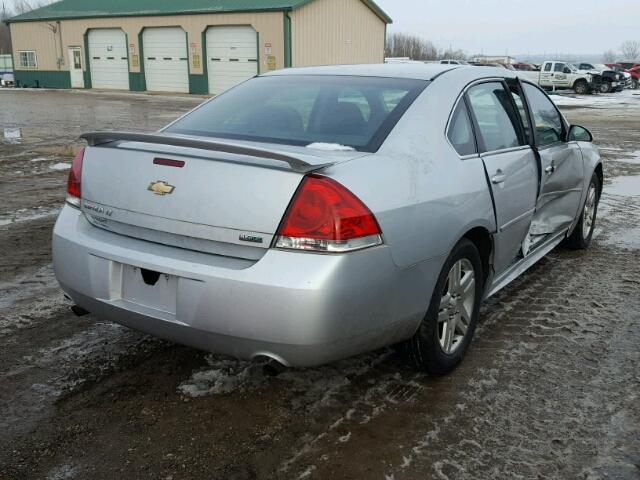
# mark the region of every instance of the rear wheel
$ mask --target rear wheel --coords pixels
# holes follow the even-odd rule
[[[579,80],[575,83],[574,87],[574,91],[578,94],[584,94],[588,93],[588,85],[586,81],[584,80]]]
[[[477,248],[470,240],[463,239],[454,248],[444,265],[433,293],[427,313],[414,337],[406,343],[406,351],[413,364],[433,375],[444,375],[455,369],[462,359],[468,347],[476,327],[482,295],[483,277],[481,258]]]
[[[567,238],[566,243],[567,246],[574,249],[585,249],[590,245],[595,228],[600,192],[600,182],[598,177],[594,172],[587,193],[585,203],[578,222],[572,234]]]

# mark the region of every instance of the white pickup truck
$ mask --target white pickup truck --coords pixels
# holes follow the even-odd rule
[[[565,89],[573,89],[576,93],[581,94],[590,93],[597,90],[601,79],[599,75],[591,72],[581,72],[574,66],[568,62],[560,61],[546,61],[542,64],[539,76],[539,85],[544,88]]]

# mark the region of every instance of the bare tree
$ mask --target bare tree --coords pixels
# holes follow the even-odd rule
[[[11,53],[11,39],[10,32],[8,24],[4,23],[5,21],[13,15],[12,11],[6,9],[3,2],[0,12],[0,54]]]
[[[628,40],[621,45],[620,49],[623,59],[627,60],[632,61],[640,59],[640,41]]]
[[[617,55],[615,51],[611,49],[610,49],[608,50],[607,50],[603,53],[602,58],[604,63],[612,63],[616,61],[617,57]]]
[[[413,60],[422,61],[436,60],[441,58],[462,59],[466,58],[464,51],[450,49],[444,50],[440,50],[430,41],[422,38],[418,36],[401,33],[395,33],[388,36],[385,52],[385,57],[407,57]]]

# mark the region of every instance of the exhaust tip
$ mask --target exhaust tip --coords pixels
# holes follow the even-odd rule
[[[283,361],[270,354],[261,354],[253,356],[252,360],[259,363],[258,368],[261,364],[263,375],[269,377],[275,377],[286,371],[289,367],[283,363]]]
[[[77,305],[74,305],[70,307],[72,311],[77,317],[81,317],[89,314],[90,312]]]

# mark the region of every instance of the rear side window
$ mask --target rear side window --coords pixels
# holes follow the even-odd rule
[[[546,63],[544,67],[544,71],[547,72],[551,71],[552,65],[551,63]]]
[[[283,75],[254,78],[215,98],[168,127],[165,132],[191,135],[303,146],[315,143],[327,143],[348,146],[358,150],[372,152],[377,150],[407,109],[429,83],[422,80],[372,77]]]
[[[475,154],[477,150],[470,117],[464,101],[460,101],[455,110],[452,117],[448,132],[448,139],[460,156]]]
[[[482,151],[493,151],[521,146],[524,142],[522,136],[519,115],[515,110],[514,105],[509,93],[500,82],[489,82],[472,87],[467,93],[470,105],[476,120],[483,146]]]
[[[555,106],[543,92],[533,85],[525,83],[523,87],[532,113],[535,124],[536,138],[536,144],[540,147],[552,144],[561,141],[564,136],[564,124],[560,114]]]

